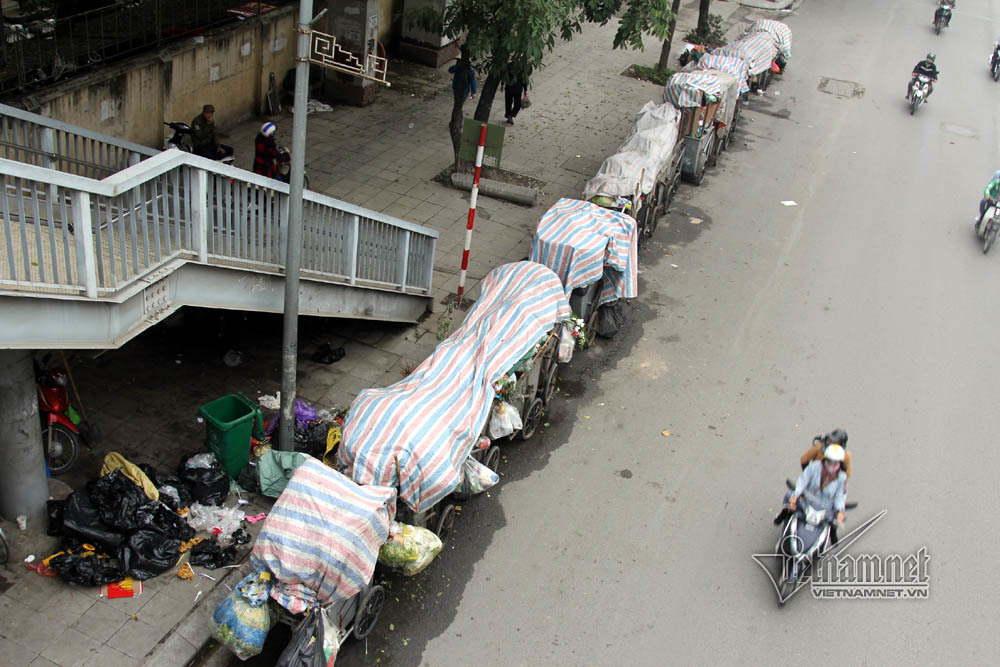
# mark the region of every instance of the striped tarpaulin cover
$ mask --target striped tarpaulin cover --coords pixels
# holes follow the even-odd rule
[[[252,557],[267,567],[276,579],[270,596],[294,615],[316,604],[323,606],[352,597],[371,581],[380,546],[388,539],[389,525],[395,514],[395,489],[376,486],[361,486],[310,456],[299,466],[268,514],[252,551]]]
[[[353,402],[344,423],[338,457],[356,483],[398,487],[400,499],[415,512],[431,507],[452,492],[461,479],[462,466],[487,421],[494,396],[493,383],[504,375],[571,311],[558,276],[550,269],[538,263],[525,261],[501,265],[486,275],[481,284],[481,295],[459,328],[405,379],[389,387],[364,390]]]
[[[718,97],[722,92],[722,87],[716,79],[699,71],[690,72],[677,72],[670,77],[665,86],[665,98],[679,108],[701,106],[704,102],[702,92]]]
[[[775,43],[777,50],[787,59],[791,57],[792,35],[792,31],[787,25],[782,22],[768,19],[761,19],[754,22],[744,33],[744,35],[754,32],[764,32],[770,34]]]
[[[698,62],[697,67],[702,70],[715,70],[725,72],[737,78],[739,82],[739,94],[745,93],[750,90],[748,83],[749,71],[746,61],[740,58],[716,53],[710,53],[702,56]]]
[[[777,54],[777,48],[770,34],[762,32],[754,32],[735,42],[713,50],[712,53],[732,56],[740,58],[747,62],[751,76],[759,74],[769,69]]]
[[[584,286],[606,276],[599,300],[601,304],[621,298],[634,298],[637,294],[637,239],[634,219],[629,215],[602,207],[590,202],[566,198],[561,198],[545,213],[538,224],[532,246],[530,258],[549,267],[558,274],[568,296],[575,288]]]

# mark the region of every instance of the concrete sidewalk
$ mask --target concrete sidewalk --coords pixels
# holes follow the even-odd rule
[[[306,329],[300,343],[299,396],[321,406],[347,406],[361,389],[394,383],[427,356],[462,316],[440,305],[456,288],[468,206],[468,194],[431,180],[452,163],[447,125],[451,107],[450,76],[445,68],[433,70],[406,63],[390,63],[391,88],[381,90],[377,102],[367,108],[343,107],[309,115],[306,168],[312,190],[436,229],[440,232],[434,277],[436,312],[414,327],[338,320],[336,333],[322,332],[311,339]],[[660,50],[655,39],[648,39],[645,53],[611,50],[615,24],[588,27],[569,43],[560,43],[531,82],[532,108],[524,110],[507,130],[501,167],[545,183],[534,208],[480,197],[466,289],[474,297],[480,279],[496,265],[526,258],[535,226],[544,211],[560,197],[579,197],[584,184],[622,140],[639,108],[648,100],[662,101],[661,87],[620,75],[633,63],[653,65]],[[0,594],[0,665],[75,665],[187,665],[208,639],[210,613],[246,568],[232,569],[216,581],[199,576],[193,584],[178,580],[172,571],[147,582],[141,598],[99,601],[97,591],[38,576],[16,561],[0,572],[8,587]],[[103,399],[87,407],[91,419],[106,428],[101,450],[81,456],[81,482],[107,450],[120,451],[136,463],[148,462],[169,470],[184,449],[200,449],[203,427],[185,413],[152,408],[163,395],[182,396],[193,406],[204,397],[239,391],[273,394],[280,382],[279,353],[262,345],[241,369],[211,367],[211,353],[181,357],[162,368],[145,335],[122,350],[108,352],[100,359],[74,358],[74,373],[84,395],[106,389]],[[254,137],[263,119],[252,119],[232,128],[223,139],[237,148],[237,166],[251,167]],[[346,348],[345,358],[330,367],[307,361],[317,340]],[[728,20],[730,38],[740,31],[745,11],[736,2],[716,2],[711,10]],[[691,0],[683,6],[672,51],[676,55],[684,45],[679,37],[695,26],[698,2]],[[287,111],[276,118],[279,143],[290,145],[292,118]],[[109,368],[127,368],[136,377],[116,384]],[[493,120],[502,119],[502,95],[494,102]]]

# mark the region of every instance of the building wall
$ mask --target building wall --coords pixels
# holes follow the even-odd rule
[[[210,103],[216,107],[216,124],[222,132],[229,126],[265,111],[269,74],[273,71],[279,88],[287,71],[294,66],[297,6],[288,6],[169,47],[158,54],[144,55],[57,85],[23,99],[21,105],[31,111],[86,128],[110,134],[155,148],[162,148],[167,132],[163,122],[176,120],[188,122],[200,112],[203,104]]]

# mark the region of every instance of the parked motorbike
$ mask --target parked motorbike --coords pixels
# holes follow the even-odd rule
[[[808,574],[811,569],[816,567],[822,555],[831,545],[831,527],[836,517],[834,512],[823,508],[817,496],[807,491],[798,500],[795,513],[787,519],[775,548],[775,553],[780,557],[781,573],[778,581],[779,595],[779,604],[783,604],[800,580]],[[856,508],[856,503],[846,503],[845,510]],[[785,484],[794,490],[794,485],[788,480]]]
[[[1000,80],[1000,44],[994,47],[991,57],[989,61],[991,73],[995,81]]]
[[[983,254],[988,253],[996,238],[998,231],[1000,231],[1000,208],[995,205],[991,205],[987,209],[985,214],[980,222],[976,226],[976,232],[983,240]]]
[[[74,464],[78,456],[81,437],[79,428],[70,417],[71,408],[66,387],[67,381],[67,374],[60,369],[52,369],[41,374],[37,379],[37,389],[38,403],[42,424],[43,446],[47,465],[51,475],[59,475],[68,471]]]
[[[936,34],[940,34],[942,29],[950,24],[952,13],[952,5],[950,4],[944,3],[935,10],[934,25]]]
[[[166,142],[165,149],[176,148],[185,152],[193,153],[193,149],[190,138],[192,130],[189,124],[175,121],[173,122],[164,122],[164,124],[173,130],[173,134]],[[218,160],[229,165],[234,162],[234,158],[233,149],[226,145],[220,144],[220,147],[226,148],[226,153]]]
[[[930,77],[920,74],[914,80],[910,88],[909,98],[910,112],[912,116],[920,104],[925,101],[930,89],[931,81]]]

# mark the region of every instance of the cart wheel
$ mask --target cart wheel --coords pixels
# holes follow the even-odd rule
[[[707,159],[701,161],[700,166],[697,171],[694,177],[693,182],[696,186],[700,186],[702,183],[706,172],[707,166]]]
[[[435,533],[443,543],[445,542],[452,531],[454,526],[455,512],[454,506],[450,504],[442,508],[436,527]]]
[[[547,407],[550,404],[551,400],[554,395],[556,388],[558,372],[558,365],[556,359],[551,359],[549,367],[546,374],[545,382],[542,394],[542,400]]]
[[[493,445],[489,448],[485,458],[484,465],[494,472],[498,472],[498,467],[500,460],[501,447]]]
[[[360,600],[353,629],[353,635],[358,640],[363,640],[369,635],[378,621],[385,599],[385,589],[380,585],[375,585],[366,589]]]
[[[522,421],[523,425],[520,434],[521,439],[527,441],[534,435],[541,421],[543,413],[543,399],[535,397],[531,402]]]
[[[718,164],[718,159],[722,149],[722,142],[717,133],[708,152],[708,156],[706,161],[708,166],[714,167]]]

